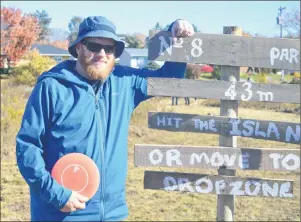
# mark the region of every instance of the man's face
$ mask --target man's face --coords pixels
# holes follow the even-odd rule
[[[88,79],[95,80],[102,80],[106,79],[111,72],[114,66],[115,62],[115,58],[114,54],[111,49],[114,48],[114,40],[107,38],[84,38],[85,42],[77,44],[76,48],[78,55],[77,59],[81,67],[86,74]],[[99,52],[92,52],[99,49],[99,45],[95,45],[94,43],[100,44],[104,46]]]

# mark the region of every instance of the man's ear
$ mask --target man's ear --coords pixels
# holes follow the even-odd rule
[[[80,44],[77,44],[75,50],[76,48],[76,53],[79,54],[80,48]]]

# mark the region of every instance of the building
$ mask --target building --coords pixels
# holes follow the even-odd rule
[[[68,59],[76,59],[68,52],[70,51],[66,50],[50,45],[42,44],[34,44],[33,46],[32,44],[31,50],[37,49],[36,50],[43,56],[47,56],[52,58],[58,63]]]
[[[144,68],[148,63],[149,62],[148,57],[148,49],[146,48],[125,48],[123,53],[122,54],[119,58],[119,63],[120,65],[129,66],[135,68]],[[164,61],[153,61],[160,66],[164,65]]]
[[[148,51],[146,48],[140,49],[142,48],[125,48],[119,59],[119,64],[136,68],[143,68],[147,65],[148,61]]]
[[[149,62],[148,57],[148,49],[144,48],[143,49],[139,48],[125,48],[124,51],[120,57],[116,59],[116,63],[118,63],[125,66],[128,66],[136,68],[144,68],[148,63]],[[34,44],[31,48],[31,50],[37,49],[36,50],[43,56],[47,56],[52,58],[58,63],[65,60],[69,59],[73,60],[77,59],[70,54],[68,50],[61,49],[51,45],[38,44]],[[162,61],[153,61],[160,66],[161,66],[165,63]]]

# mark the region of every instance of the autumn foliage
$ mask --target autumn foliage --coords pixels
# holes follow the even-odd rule
[[[30,15],[24,14],[23,16],[20,9],[6,7],[2,7],[1,10],[1,54],[6,54],[13,64],[20,59],[30,48],[33,43],[37,40],[40,30],[38,23],[36,18]],[[3,61],[3,57],[1,57],[1,66]]]

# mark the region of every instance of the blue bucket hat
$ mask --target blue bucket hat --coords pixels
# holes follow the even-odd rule
[[[78,55],[76,51],[76,45],[82,40],[87,37],[100,37],[109,38],[115,40],[116,49],[115,50],[115,57],[118,58],[122,53],[124,49],[125,45],[123,41],[119,39],[117,35],[116,34],[116,28],[114,24],[106,18],[102,16],[91,16],[83,20],[79,27],[79,30],[77,38],[72,44],[70,44],[68,49],[71,55],[77,58]]]

